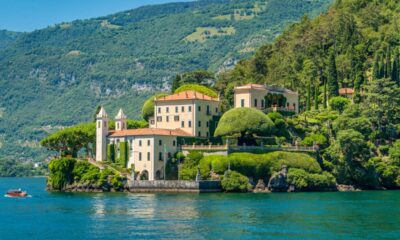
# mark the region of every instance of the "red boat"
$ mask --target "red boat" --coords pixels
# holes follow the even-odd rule
[[[11,190],[7,191],[6,196],[9,197],[26,197],[29,195],[26,192],[21,190],[22,189],[19,189],[15,190]]]

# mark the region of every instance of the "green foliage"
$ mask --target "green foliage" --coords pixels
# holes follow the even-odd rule
[[[323,172],[322,174],[311,174],[302,169],[290,168],[287,177],[287,182],[291,185],[295,186],[296,190],[311,191],[316,191],[321,190],[332,189],[336,186],[336,181],[333,175],[327,172]]]
[[[339,95],[339,86],[337,70],[336,63],[335,53],[332,50],[329,56],[329,57],[329,58],[327,82],[328,94],[330,98],[332,98]]]
[[[203,157],[203,155],[201,152],[195,151],[191,151],[187,156],[185,159],[184,163],[181,165],[180,172],[180,179],[183,180],[194,180],[196,176],[197,172],[197,168],[200,163],[200,161]]]
[[[75,159],[67,158],[61,158],[63,159],[58,159],[52,160],[49,164],[49,173],[48,184],[50,184],[54,190],[60,190],[67,185],[72,183],[74,181],[73,172],[76,161]]]
[[[325,146],[327,143],[327,139],[324,135],[320,134],[311,134],[311,135],[306,137],[302,142],[305,145],[309,146],[313,146],[314,144],[314,143],[321,146]]]
[[[115,144],[108,144],[107,147],[107,161],[111,162],[115,162]]]
[[[400,140],[397,140],[389,150],[389,154],[391,161],[397,165],[398,166],[400,166]]]
[[[334,110],[337,111],[341,113],[347,108],[350,103],[350,100],[344,97],[332,97],[329,101],[329,105],[333,111]]]
[[[126,168],[127,166],[129,155],[128,157],[129,151],[128,146],[128,142],[120,142],[119,145],[119,157],[117,161],[118,165],[121,167]]]
[[[194,84],[185,84],[176,89],[174,93],[177,93],[187,91],[189,90],[198,92],[211,97],[216,98],[218,97],[218,93],[211,89],[202,85]]]
[[[210,86],[215,84],[215,78],[213,73],[202,69],[199,69],[194,71],[185,73],[176,77],[173,83],[173,87],[172,88],[173,92],[177,92],[176,91],[180,86],[189,84]]]
[[[237,172],[233,171],[229,171],[224,177],[221,182],[222,188],[227,192],[246,192],[252,188],[251,184],[249,183],[249,179],[245,176]]]
[[[146,121],[148,121],[150,117],[153,117],[154,115],[154,106],[155,108],[154,101],[155,99],[160,98],[166,96],[168,96],[168,94],[162,93],[160,94],[158,94],[147,99],[143,105],[142,110],[142,118]]]
[[[15,162],[15,160],[8,159],[4,159],[0,157],[0,177],[17,177],[38,176],[44,176],[46,171],[45,167],[35,168],[34,167],[33,163],[25,163]]]
[[[259,110],[252,108],[234,108],[225,113],[221,118],[218,124],[218,126],[215,132],[215,137],[226,136],[237,136],[239,139],[239,143],[242,143],[254,141],[253,135],[255,134],[261,136],[268,136],[272,132],[274,125],[270,118]]]

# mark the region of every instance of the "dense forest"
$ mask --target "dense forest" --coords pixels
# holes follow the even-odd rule
[[[5,31],[0,32],[0,155],[25,160],[32,158],[36,160],[43,159],[47,153],[38,143],[41,138],[63,127],[90,120],[91,115],[98,104],[103,104],[109,109],[116,109],[123,106],[130,118],[139,119],[140,108],[145,99],[156,91],[164,91],[169,89],[172,79],[176,74],[201,68],[216,72],[231,68],[240,59],[251,56],[257,48],[268,42],[272,42],[283,30],[285,26],[299,20],[305,13],[312,17],[326,10],[331,0],[253,0],[249,1],[204,0],[186,3],[176,3],[144,7],[100,18],[63,23],[29,33],[16,34]]]

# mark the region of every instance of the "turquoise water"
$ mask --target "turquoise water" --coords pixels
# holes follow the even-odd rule
[[[400,239],[400,191],[391,191],[346,193],[239,194],[127,194],[123,193],[93,194],[79,194],[47,193],[44,189],[46,179],[40,178],[10,179],[0,178],[0,192],[4,193],[10,188],[22,188],[29,191],[33,198],[22,199],[0,198],[0,239],[146,239]]]

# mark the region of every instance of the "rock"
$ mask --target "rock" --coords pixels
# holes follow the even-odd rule
[[[341,192],[347,192],[360,191],[362,190],[358,189],[351,185],[336,185],[337,190]]]
[[[274,174],[273,175],[269,180],[268,185],[268,189],[273,192],[287,192],[289,187],[286,179],[287,175],[287,166],[285,165],[283,165],[281,171]]]
[[[257,193],[270,192],[267,187],[263,179],[259,179],[257,184],[254,189],[253,192]]]

